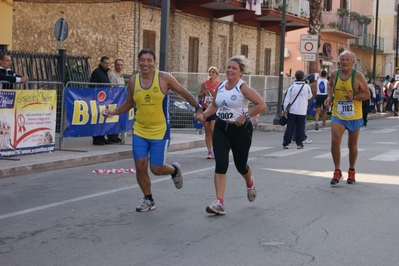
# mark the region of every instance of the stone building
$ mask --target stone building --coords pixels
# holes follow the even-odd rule
[[[56,52],[58,43],[54,35],[54,24],[60,18],[64,18],[68,24],[68,37],[61,46],[68,54],[89,55],[92,69],[97,66],[101,56],[106,55],[112,59],[124,58],[126,73],[131,73],[137,70],[136,60],[139,51],[143,48],[154,48],[159,60],[161,28],[161,0],[154,9],[151,0],[55,0],[51,1],[37,0],[14,0],[13,13],[13,38],[12,49],[39,52]],[[206,72],[210,65],[216,66],[223,72],[229,57],[239,54],[245,55],[251,63],[248,73],[258,75],[278,75],[279,69],[281,11],[277,0],[265,1],[259,9],[261,13],[257,14],[252,10],[248,10],[247,0],[231,1],[204,0],[196,1],[171,0],[168,60],[168,72]],[[308,27],[308,18],[299,16],[301,10],[309,6],[307,1],[295,1],[290,7],[292,12],[287,15],[286,31]]]

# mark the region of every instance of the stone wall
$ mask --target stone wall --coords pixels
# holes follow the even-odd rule
[[[142,5],[139,1],[124,1],[109,3],[35,3],[19,1],[14,3],[13,50],[21,50],[37,52],[56,53],[58,43],[54,36],[54,25],[58,18],[64,17],[68,24],[69,32],[68,37],[62,45],[68,54],[91,56],[90,63],[93,70],[98,64],[101,56],[108,55],[112,61],[117,58],[122,58],[125,62],[125,73],[129,74],[137,70],[137,55],[142,46],[143,30],[156,31],[156,45],[160,43],[161,10],[157,8],[153,11],[151,6]],[[176,10],[171,12],[170,21],[168,68],[169,72],[187,72],[188,66],[188,55],[189,37],[196,37],[200,39],[199,52],[199,72],[206,72],[210,65],[217,66],[221,72],[225,71],[227,58],[241,53],[241,45],[248,45],[249,49],[248,57],[251,62],[248,72],[252,74],[263,74],[264,64],[264,51],[266,47],[273,50],[271,64],[272,74],[277,75],[278,71],[277,67],[278,52],[274,52],[279,44],[279,36],[275,33],[230,22],[194,16]],[[159,49],[157,45],[156,52],[159,60]]]

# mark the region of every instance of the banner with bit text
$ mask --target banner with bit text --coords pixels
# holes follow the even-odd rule
[[[74,88],[66,87],[64,96],[65,100],[66,123],[66,127],[63,133],[63,137],[76,137],[99,136],[131,131],[133,126],[134,116],[133,109],[126,113],[106,118],[101,113],[106,109],[114,109],[120,106],[126,100],[127,94],[125,87],[95,88]]]
[[[0,92],[0,156],[8,156],[19,155],[53,151],[55,147],[56,108],[56,90],[4,90]]]

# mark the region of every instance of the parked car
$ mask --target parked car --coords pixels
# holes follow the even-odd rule
[[[171,121],[171,127],[174,128],[193,128],[195,108],[193,107],[186,101],[181,97],[173,93],[170,94],[169,102]]]

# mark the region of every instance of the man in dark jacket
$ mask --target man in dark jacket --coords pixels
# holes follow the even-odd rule
[[[6,54],[0,54],[0,81],[6,81],[10,82],[15,83],[25,82],[29,80],[28,76],[22,76],[18,75],[10,69],[11,65],[11,56]],[[0,83],[0,90],[1,88],[8,89],[12,89],[12,85],[7,83]]]
[[[91,75],[90,82],[97,83],[110,83],[110,81],[108,75],[110,60],[110,59],[106,56],[101,57],[101,58],[99,66],[93,71]],[[93,136],[93,145],[99,145],[110,144],[111,142],[104,137],[106,136]]]

